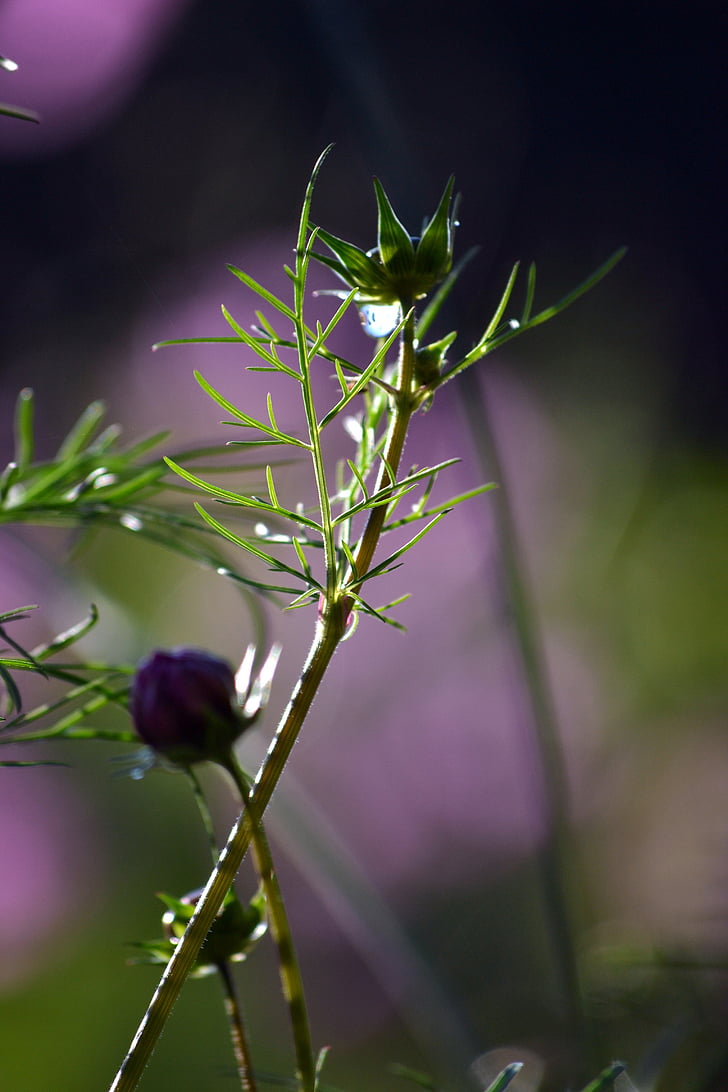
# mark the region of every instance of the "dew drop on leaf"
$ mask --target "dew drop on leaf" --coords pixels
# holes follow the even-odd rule
[[[128,513],[123,513],[119,520],[122,526],[131,531],[138,532],[143,529],[143,524],[141,519],[135,515]]]

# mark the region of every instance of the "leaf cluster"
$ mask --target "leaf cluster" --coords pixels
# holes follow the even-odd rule
[[[250,585],[244,574],[231,567],[225,554],[220,551],[217,539],[198,521],[168,503],[171,496],[181,497],[192,491],[171,474],[163,457],[154,451],[169,439],[169,431],[161,431],[127,447],[122,445],[119,425],[104,425],[106,410],[102,402],[92,402],[75,422],[51,459],[35,460],[34,393],[26,388],[21,391],[16,402],[14,455],[0,475],[0,526],[11,524],[53,525],[72,527],[86,533],[103,528],[122,532],[160,545],[173,552],[211,568],[243,585]],[[214,445],[177,451],[173,458],[188,462],[209,461],[231,453],[227,445]],[[229,461],[215,469],[227,472],[241,468]],[[247,464],[247,472],[257,467]]]
[[[4,708],[0,717],[0,743],[17,743],[48,739],[102,739],[130,742],[137,738],[132,730],[91,727],[86,720],[108,706],[127,707],[129,687],[133,670],[131,666],[59,661],[54,658],[69,649],[92,629],[98,621],[98,611],[92,606],[88,616],[50,641],[28,650],[8,632],[8,625],[27,618],[34,605],[7,611],[0,615],[0,636],[6,647],[0,649],[0,679],[4,692]],[[56,680],[66,685],[58,699],[43,703],[25,713],[20,690],[14,676],[18,672],[32,672],[48,680]],[[39,762],[5,762],[0,765],[35,765]]]
[[[90,403],[69,431],[51,459],[35,459],[34,395],[24,388],[16,401],[14,456],[0,475],[0,525],[56,525],[72,528],[86,535],[102,528],[115,530],[159,545],[231,579],[245,592],[255,615],[261,611],[248,592],[253,582],[232,564],[210,528],[168,502],[172,498],[187,497],[193,490],[171,474],[167,463],[155,450],[169,438],[165,431],[124,447],[118,425],[104,425],[105,408],[101,402]],[[8,647],[0,652],[0,682],[5,695],[0,741],[17,742],[46,738],[102,738],[127,741],[137,739],[131,731],[90,728],[86,719],[110,703],[126,706],[130,666],[59,663],[54,659],[91,630],[99,618],[93,606],[88,617],[48,643],[30,652],[18,642],[7,627],[26,618],[33,607],[25,607],[0,614],[0,636]],[[62,697],[25,713],[15,673],[28,671],[68,684]],[[212,465],[220,454],[229,458],[218,470],[240,469],[229,459],[230,449],[224,444],[180,451],[175,458]]]
[[[378,208],[378,247],[367,253],[312,224],[309,213],[314,185],[325,151],[314,168],[301,213],[294,268],[284,267],[293,287],[293,300],[282,300],[237,266],[227,267],[257,298],[264,309],[255,310],[256,324],[247,329],[223,306],[222,313],[233,335],[162,341],[159,346],[219,342],[243,345],[258,359],[248,369],[283,375],[299,388],[307,427],[306,439],[281,429],[270,392],[263,417],[238,406],[196,372],[198,385],[229,415],[226,422],[245,437],[232,443],[277,446],[311,458],[319,501],[315,510],[284,498],[270,465],[266,469],[266,496],[254,496],[219,486],[171,458],[166,463],[188,485],[207,493],[219,505],[243,510],[257,518],[254,535],[239,534],[200,503],[196,506],[207,526],[262,563],[277,578],[258,581],[259,588],[293,595],[292,608],[313,601],[341,602],[397,625],[387,612],[395,603],[376,608],[361,596],[367,582],[400,566],[402,556],[436,525],[452,507],[492,487],[486,484],[439,503],[430,500],[439,474],[458,460],[451,460],[398,473],[386,463],[387,439],[394,414],[406,403],[406,414],[430,404],[435,391],[470,365],[513,338],[557,315],[596,283],[617,263],[624,251],[618,251],[585,282],[559,302],[534,314],[535,265],[529,269],[524,304],[517,319],[505,317],[519,270],[516,263],[497,307],[481,337],[459,361],[451,365],[446,357],[457,336],[456,331],[425,345],[426,335],[472,253],[450,272],[454,218],[450,211],[452,178],[420,239],[410,236],[399,220],[379,182],[374,182]],[[331,337],[351,305],[376,300],[390,307],[393,299],[400,303],[400,319],[364,364],[345,359],[331,347]],[[326,325],[309,323],[303,310],[310,260],[322,262],[351,286]],[[381,533],[412,527],[413,535],[376,564],[360,572],[355,558],[362,524],[376,508],[385,510]],[[356,444],[352,458],[340,465],[331,481],[323,457],[323,435],[335,420],[341,422]],[[389,350],[409,339],[415,353],[413,389],[403,390],[397,386],[398,365],[389,361]],[[333,368],[333,396],[327,408],[316,408],[312,380],[315,366]],[[411,287],[426,272],[428,289],[443,281],[418,318],[412,308],[412,298],[426,293]],[[320,240],[335,254],[333,259],[313,249]]]
[[[218,342],[242,344],[259,359],[249,370],[282,374],[299,387],[308,433],[305,439],[281,429],[270,393],[267,398],[266,417],[255,416],[234,404],[197,372],[195,378],[204,391],[229,415],[226,423],[243,432],[245,439],[231,443],[255,443],[289,448],[312,459],[319,504],[315,510],[283,500],[271,466],[266,467],[266,496],[253,496],[218,486],[169,458],[166,463],[190,486],[207,492],[218,504],[244,509],[258,517],[254,536],[238,534],[200,504],[196,506],[206,524],[286,580],[260,580],[259,588],[293,595],[292,608],[324,597],[340,601],[346,597],[359,609],[391,622],[388,607],[376,608],[361,597],[362,584],[399,566],[401,557],[434,526],[452,506],[490,487],[481,487],[436,505],[430,499],[438,474],[458,460],[448,460],[435,466],[415,467],[399,477],[391,472],[387,486],[372,486],[385,462],[385,440],[395,392],[388,355],[402,334],[410,314],[405,314],[387,337],[380,340],[369,360],[362,364],[346,359],[331,347],[331,337],[351,305],[361,298],[362,286],[355,281],[325,326],[320,321],[310,325],[303,311],[310,261],[324,259],[313,249],[319,239],[340,242],[312,224],[309,217],[313,185],[326,152],[315,167],[301,213],[295,267],[284,267],[293,285],[293,302],[281,299],[236,266],[227,267],[273,314],[256,310],[256,324],[248,330],[223,307],[223,315],[234,336],[181,339],[163,342],[158,346]],[[413,536],[366,573],[358,572],[354,556],[358,530],[366,516],[378,507],[386,510],[384,532],[419,524]],[[448,183],[438,209],[416,250],[407,236],[413,264],[433,254],[442,273],[449,267],[452,225],[448,213],[452,183]],[[338,467],[335,478],[330,481],[323,454],[324,433],[338,419],[355,439],[354,457]],[[397,270],[398,257],[394,229],[399,224],[380,186],[376,186],[380,218],[379,234],[383,257]],[[315,404],[313,385],[314,369],[322,363],[333,369],[334,393],[330,404],[321,411]],[[411,502],[407,511],[400,507],[406,497]],[[315,564],[316,551],[324,562]],[[288,350],[296,350],[294,364]]]

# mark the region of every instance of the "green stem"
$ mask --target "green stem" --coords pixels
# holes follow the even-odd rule
[[[228,1020],[231,1042],[239,1077],[242,1092],[258,1092],[253,1072],[251,1054],[234,980],[229,963],[222,961],[217,966],[223,988],[225,1009]],[[191,766],[186,770],[206,835],[214,866],[218,862],[219,852],[211,814],[198,777]]]
[[[206,836],[214,865],[216,865],[219,857],[219,850],[216,839],[212,817],[199,780],[192,767],[188,767],[186,771],[198,809]]]
[[[242,1092],[258,1092],[252,1066],[252,1060],[236,989],[230,966],[227,962],[223,961],[217,965],[224,992],[226,1013],[228,1018],[230,1033]]]
[[[413,391],[415,379],[415,343],[416,323],[414,310],[410,300],[401,300],[402,314],[409,314],[401,337],[398,374],[396,385],[397,390],[385,447],[385,452],[375,491],[379,491],[394,483],[399,466],[411,417],[417,406]],[[377,506],[371,510],[355,556],[357,575],[363,576],[370,567],[385,521],[387,509],[387,504]]]
[[[250,843],[252,830],[249,811],[243,810],[236,821],[198,902],[194,913],[163,974],[126,1055],[110,1087],[109,1092],[133,1092],[141,1078],[168,1018],[227,893],[233,883]],[[257,816],[262,818],[326,670],[345,628],[344,611],[340,609],[327,609],[317,627],[316,637],[301,675],[292,694],[267,755],[260,769],[249,798]]]
[[[315,1081],[315,1063],[302,978],[284,902],[264,828],[254,811],[246,778],[235,757],[232,753],[227,768],[237,787],[244,807],[250,815],[251,831],[251,846],[255,867],[265,894],[271,933],[277,948],[282,991],[288,1007],[296,1058],[298,1087],[303,1092],[313,1092]]]
[[[251,842],[252,826],[249,809],[244,809],[239,816],[202,893],[194,913],[163,974],[124,1059],[108,1092],[134,1092],[160,1035],[226,895],[233,882]],[[330,587],[336,559],[328,554],[335,546],[325,538],[327,554],[327,595],[310,652],[249,795],[249,803],[255,815],[261,820],[281,775],[336,648],[345,633],[348,612],[346,600],[339,599],[337,589]],[[415,318],[411,313],[403,331],[399,365],[399,391],[388,436],[385,459],[394,475],[399,465],[409,421],[417,403],[414,397],[415,353]],[[362,576],[371,564],[385,518],[385,506],[372,512],[362,537],[357,557],[357,573]],[[322,470],[315,466],[323,514],[330,509]],[[385,466],[381,475],[384,485],[389,484],[390,476]],[[299,351],[305,355],[308,347],[299,343]],[[308,413],[313,413],[313,407],[306,402]],[[299,239],[299,256],[303,247]]]

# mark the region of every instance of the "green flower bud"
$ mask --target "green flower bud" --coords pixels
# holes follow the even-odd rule
[[[428,386],[439,378],[443,367],[446,362],[446,353],[456,338],[457,332],[453,331],[441,339],[426,346],[418,347],[415,354],[415,372],[418,383],[422,386]]]
[[[369,253],[319,228],[318,236],[334,255],[334,259],[317,253],[314,257],[329,267],[350,287],[358,290],[357,303],[407,304],[424,296],[447,275],[452,267],[454,215],[450,208],[454,178],[448,181],[436,211],[424,228],[420,237],[410,235],[397,216],[380,182],[375,178],[374,185],[378,208],[378,245]]]
[[[212,973],[221,963],[242,961],[266,931],[266,902],[262,891],[258,892],[247,906],[243,905],[234,891],[230,890],[226,896],[222,906],[215,919],[192,972],[197,977]],[[193,914],[201,893],[201,888],[179,898],[160,892],[157,896],[167,908],[162,917],[164,939],[137,942],[132,946],[142,952],[131,962],[162,964],[168,963]]]

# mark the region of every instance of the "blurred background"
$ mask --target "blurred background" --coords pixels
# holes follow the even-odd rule
[[[335,141],[315,194],[314,221],[366,248],[375,244],[374,174],[414,233],[453,172],[462,195],[458,252],[479,246],[441,320],[466,351],[487,324],[515,259],[538,262],[537,307],[557,300],[624,243],[630,252],[610,277],[563,316],[495,354],[415,421],[407,459],[422,463],[460,455],[442,497],[493,479],[501,487],[455,511],[408,558],[391,591],[413,595],[398,611],[407,635],[366,620],[337,655],[270,819],[310,993],[315,1043],[333,1045],[327,1077],[343,1088],[406,1088],[389,1063],[413,1066],[450,1088],[483,1086],[500,1062],[529,1060],[513,1089],[573,1087],[619,1056],[640,1089],[728,1088],[728,785],[725,357],[725,6],[701,0],[687,8],[453,1],[427,10],[409,0],[286,0],[268,6],[210,0],[2,0],[0,50],[21,67],[0,75],[0,99],[39,111],[41,126],[0,116],[0,324],[0,458],[11,457],[13,404],[22,386],[36,389],[40,455],[49,457],[87,402],[102,397],[130,440],[172,426],[174,446],[230,438],[193,379],[197,367],[235,403],[260,407],[269,385],[238,347],[149,348],[163,338],[227,334],[220,303],[249,326],[256,302],[223,268],[230,261],[283,294],[303,189],[319,151]],[[159,935],[158,889],[182,894],[205,879],[206,850],[183,779],[113,780],[109,744],[37,748],[71,767],[5,770],[0,795],[0,1086],[10,1092],[97,1092],[110,1082],[157,980],[153,969],[125,967],[127,941]],[[0,533],[0,611],[37,601],[43,608],[17,639],[58,633],[97,602],[102,616],[88,655],[132,662],[158,644],[198,644],[238,661],[253,630],[245,605],[222,580],[142,544],[109,535],[72,554],[68,535]],[[188,985],[142,1086],[186,1092],[236,1087],[215,979]],[[291,1072],[272,956],[264,946],[236,971],[262,1069]],[[251,768],[259,760],[305,655],[315,619],[303,611],[269,617],[285,649],[268,718],[242,751]],[[524,584],[541,637],[524,659],[517,608]],[[311,495],[306,468],[280,478],[290,504]],[[354,314],[341,335],[349,355],[371,352]],[[556,731],[566,772],[543,761],[544,723]],[[275,392],[283,426],[300,427],[285,386]],[[222,832],[234,813],[221,785],[215,812]],[[570,987],[574,959],[580,964],[584,1016]],[[554,882],[555,844],[561,845],[562,896]],[[342,434],[331,457],[348,453]],[[315,285],[335,288],[322,269]]]

